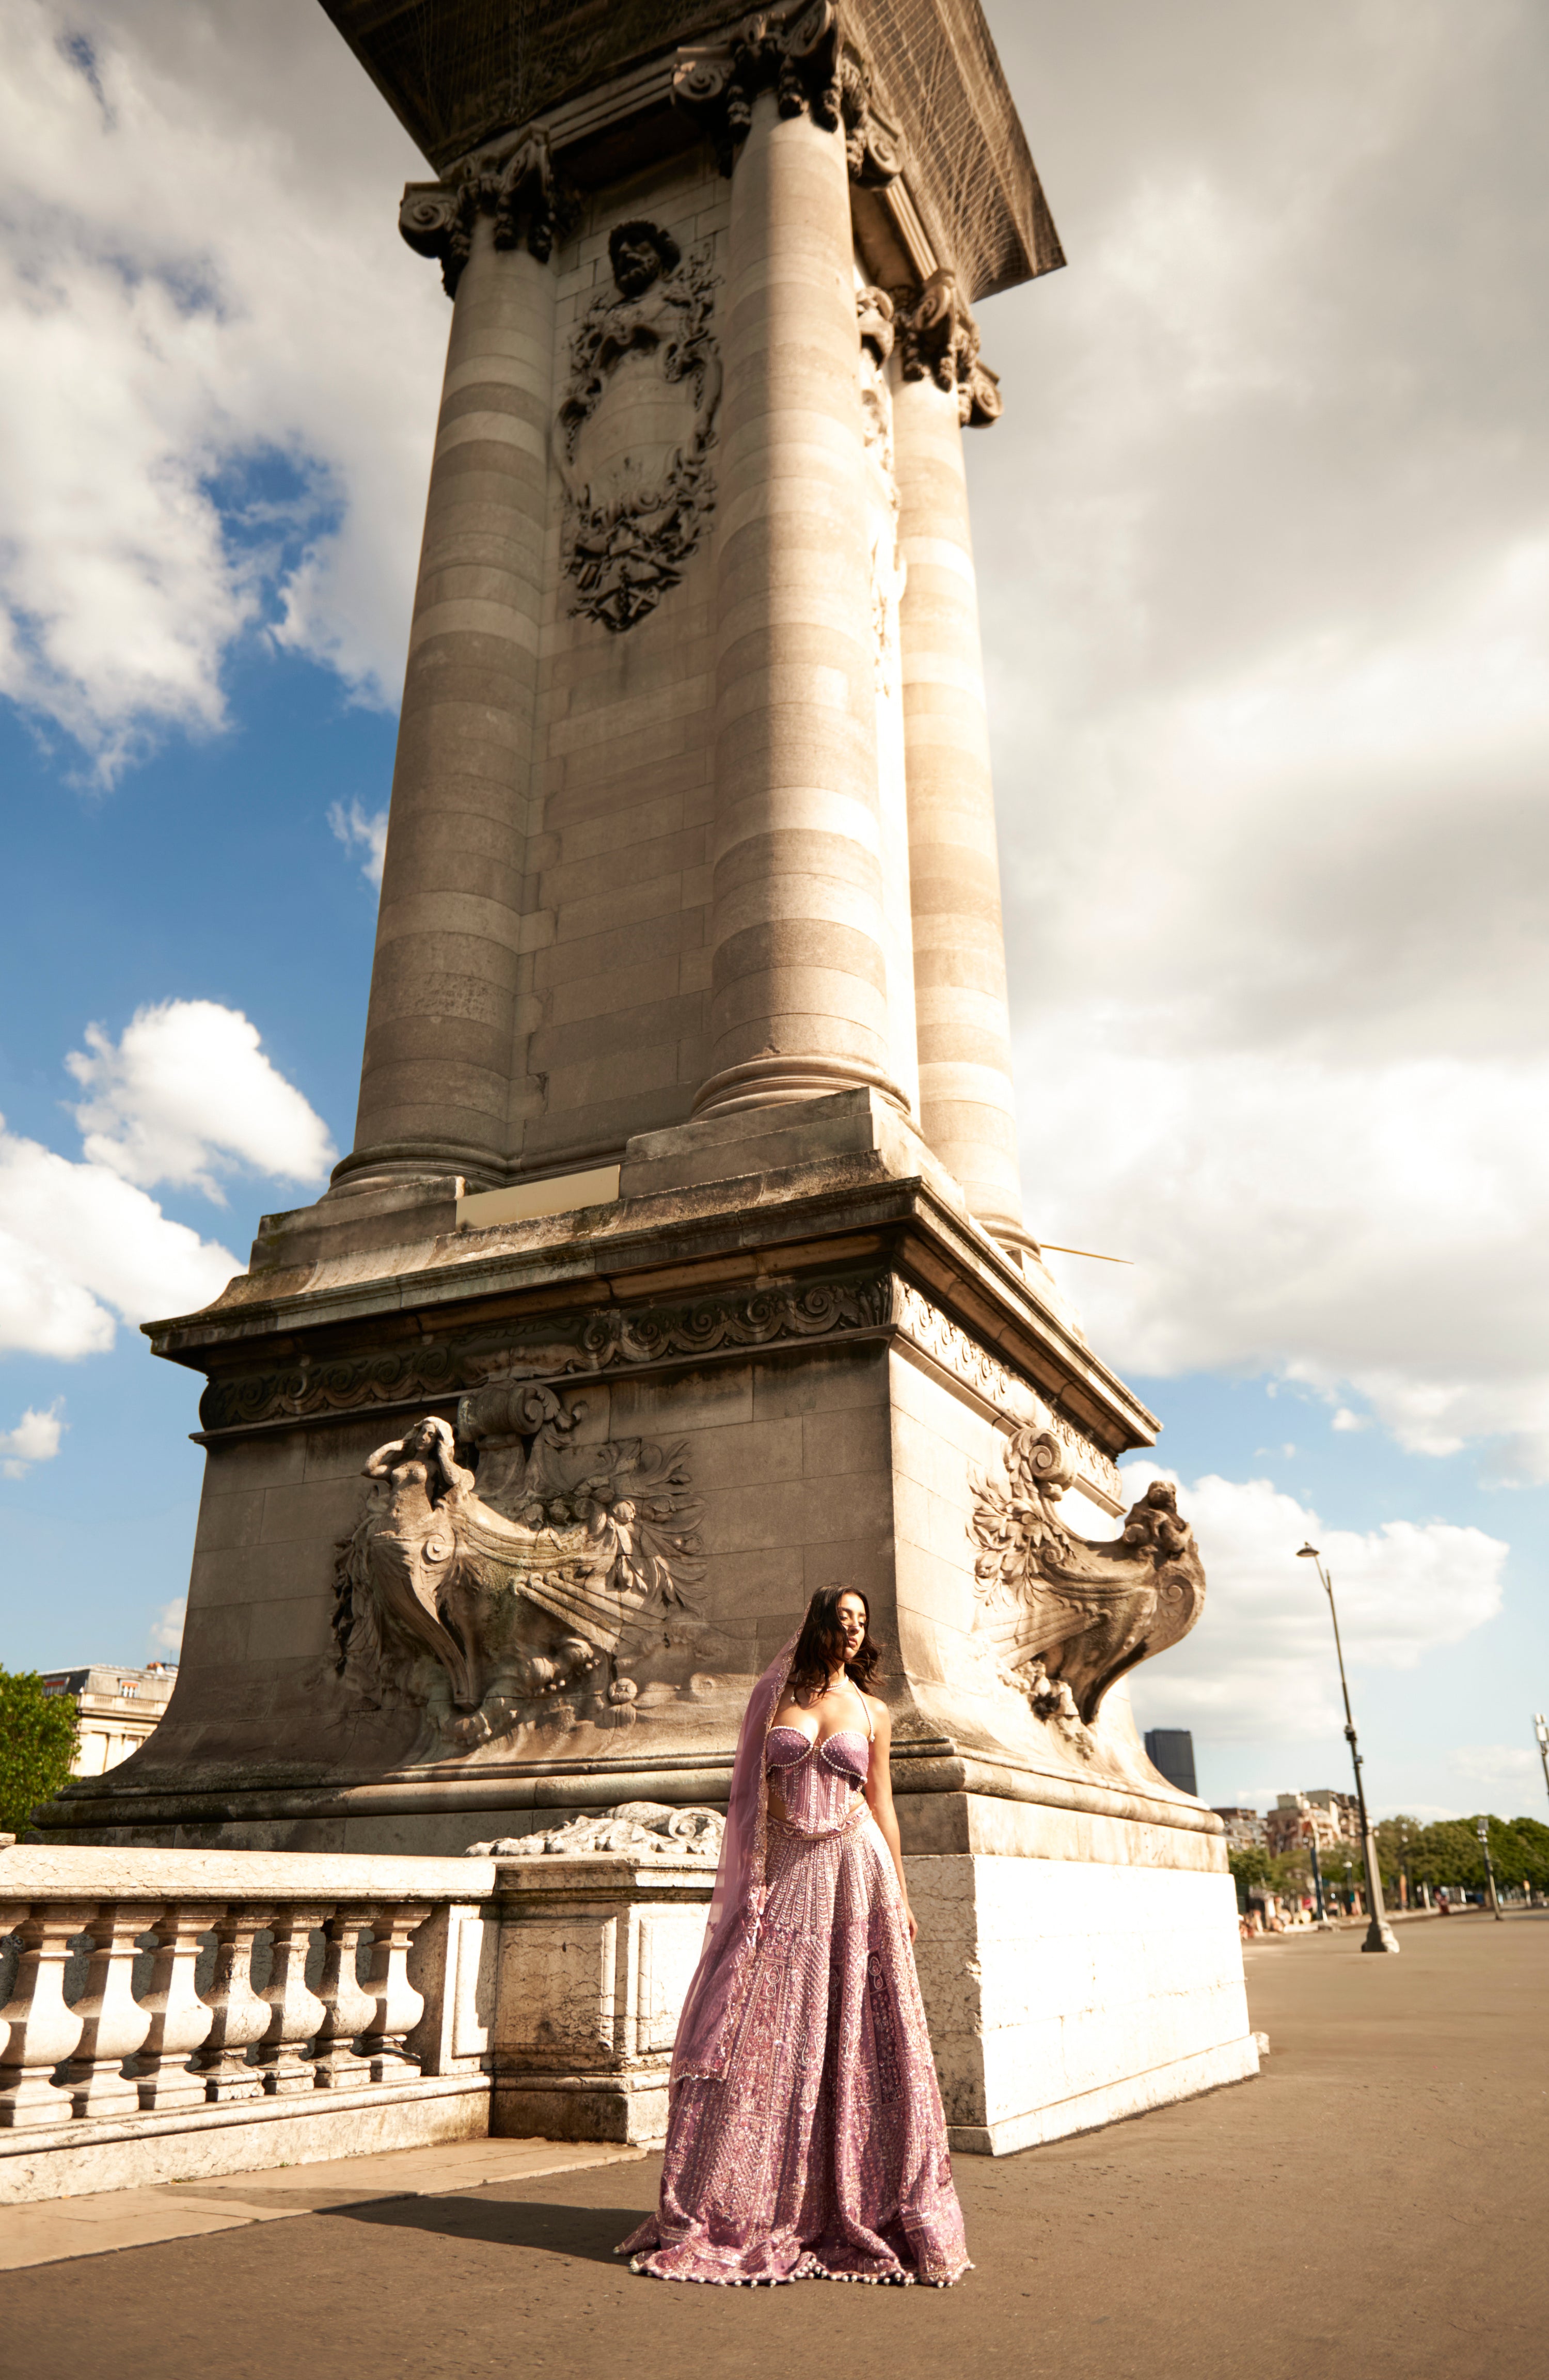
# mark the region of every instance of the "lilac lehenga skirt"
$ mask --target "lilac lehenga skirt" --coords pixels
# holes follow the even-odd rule
[[[944,2118],[912,1950],[891,1861],[870,1811],[861,1803],[838,1830],[813,1837],[770,1818],[764,1910],[756,1959],[722,2074],[713,2079],[684,2077],[673,2088],[659,2208],[620,2247],[638,2271],[661,2279],[745,2286],[820,2277],[856,2282],[950,2284],[970,2269],[948,2150]]]

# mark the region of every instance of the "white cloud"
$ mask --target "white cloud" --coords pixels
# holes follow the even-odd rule
[[[89,1096],[75,1111],[88,1160],[145,1188],[160,1183],[198,1188],[218,1203],[225,1203],[214,1170],[238,1161],[267,1174],[306,1182],[321,1181],[336,1155],[321,1120],[261,1051],[259,1032],[243,1014],[206,1001],[173,1001],[139,1010],[115,1046],[98,1025],[87,1027],[88,1051],[68,1054],[66,1064]]]
[[[325,1129],[306,1101],[262,1054],[258,1032],[241,1013],[207,1002],[171,1002],[139,1010],[116,1044],[99,1027],[88,1028],[89,1050],[66,1061],[89,1097],[75,1111],[85,1137],[85,1161],[73,1161],[0,1125],[0,1348],[70,1359],[105,1351],[115,1342],[116,1318],[130,1323],[198,1309],[213,1300],[240,1267],[229,1250],[164,1215],[148,1190],[160,1183],[193,1187],[224,1204],[215,1172],[239,1162],[271,1175],[307,1180],[321,1178],[333,1154]]]
[[[180,1653],[187,1611],[187,1597],[172,1600],[160,1607],[150,1634],[150,1653],[151,1657],[177,1658]]]
[[[1549,1170],[1549,1078],[1540,1023],[1549,1005],[1549,473],[1539,431],[1549,339],[1532,297],[1549,267],[1547,219],[1526,178],[1549,79],[1540,14],[1518,0],[1483,0],[1464,60],[1438,0],[1396,13],[1382,0],[1284,23],[1205,0],[1180,20],[1104,0],[1106,38],[1037,0],[993,14],[1073,265],[985,313],[984,340],[1009,396],[1003,427],[969,443],[995,728],[1030,1221],[1050,1237],[1136,1258],[1134,1271],[1054,1257],[1100,1350],[1128,1369],[1289,1374],[1422,1452],[1482,1444],[1497,1480],[1549,1479],[1549,1294],[1538,1239]]]
[[[398,680],[446,315],[435,276],[396,241],[396,187],[423,165],[321,11],[304,0],[273,0],[261,10],[212,12],[177,0],[18,0],[8,13],[0,127],[0,691],[65,724],[109,780],[169,724],[208,731],[224,723],[222,669],[232,642],[266,622],[280,643],[328,661],[372,699],[389,698]]]
[[[196,1309],[211,1302],[240,1267],[231,1252],[164,1216],[154,1200],[103,1165],[72,1162],[30,1139],[6,1133],[0,1118],[0,1352],[29,1352],[68,1360],[104,1352],[114,1344],[116,1317],[129,1323]]]
[[[1534,1750],[1505,1745],[1457,1746],[1446,1754],[1447,1766],[1466,1783],[1503,1796],[1506,1803],[1528,1807],[1532,1803],[1534,1787],[1543,1791],[1543,1779],[1539,1756]]]
[[[1192,1633],[1167,1655],[1164,1665],[1144,1665],[1133,1674],[1133,1695],[1144,1724],[1196,1727],[1216,1742],[1294,1741],[1334,1732],[1344,1723],[1328,1603],[1311,1563],[1297,1560],[1297,1548],[1309,1540],[1319,1546],[1336,1587],[1346,1660],[1351,1667],[1408,1671],[1432,1652],[1458,1643],[1499,1611],[1507,1545],[1475,1528],[1401,1520],[1367,1533],[1325,1529],[1316,1513],[1265,1479],[1235,1483],[1211,1475],[1180,1489],[1180,1507],[1195,1530],[1208,1582],[1204,1612]],[[1154,1476],[1175,1476],[1143,1463],[1124,1466],[1125,1482],[1134,1495]]]
[[[12,1479],[21,1479],[34,1463],[53,1460],[58,1452],[65,1424],[62,1418],[63,1403],[62,1398],[45,1410],[28,1408],[14,1429],[0,1435],[0,1475]]]
[[[329,807],[329,823],[336,838],[347,849],[363,847],[362,871],[369,882],[380,890],[382,879],[388,823],[388,810],[365,813],[357,800],[352,799],[348,807],[337,802]]]

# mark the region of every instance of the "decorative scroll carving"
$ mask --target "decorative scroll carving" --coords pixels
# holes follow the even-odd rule
[[[1005,1482],[980,1480],[972,1528],[980,1549],[975,1565],[978,1602],[974,1626],[1003,1681],[1025,1695],[1035,1713],[1061,1724],[1082,1750],[1105,1693],[1123,1671],[1183,1638],[1199,1616],[1206,1585],[1192,1530],[1179,1516],[1173,1487],[1156,1481],[1126,1516],[1122,1536],[1112,1543],[1093,1543],[1066,1529],[1058,1513],[1059,1500],[1075,1479],[1075,1467],[1059,1438],[1048,1429],[1024,1427],[1015,1432],[1005,1452]]]
[[[900,1278],[893,1281],[892,1316],[915,1345],[1010,1417],[1025,1400],[1025,1390],[1020,1395],[1011,1375],[985,1347],[942,1312],[912,1284]]]
[[[728,176],[751,126],[754,102],[763,91],[775,90],[781,116],[807,114],[817,126],[843,133],[850,177],[873,188],[894,180],[903,165],[900,135],[877,110],[866,65],[852,43],[842,39],[833,0],[800,0],[792,7],[754,12],[733,30],[710,41],[679,47],[673,84],[673,100],[700,120],[715,145],[721,172]]]
[[[896,324],[904,379],[913,382],[927,377],[945,392],[957,394],[960,419],[965,426],[988,426],[1000,417],[1003,407],[997,376],[980,358],[980,334],[952,271],[942,267],[931,274],[918,292],[906,288],[893,291]]]
[[[715,285],[708,246],[684,261],[670,233],[647,221],[617,225],[608,242],[614,288],[598,297],[578,325],[572,341],[570,383],[556,423],[555,455],[567,496],[563,561],[576,591],[571,611],[621,633],[649,613],[680,579],[713,507],[715,492],[708,458],[721,389],[721,368],[711,327]],[[622,366],[643,359],[654,366],[660,384],[684,394],[675,437],[651,439],[651,424],[641,425],[640,393],[614,383]],[[629,443],[604,440],[598,468],[589,469],[584,433],[595,416],[605,415],[611,401],[634,407]]]
[[[711,1865],[719,1860],[725,1824],[723,1814],[703,1806],[683,1807],[645,1802],[625,1803],[576,1817],[547,1830],[469,1846],[466,1855],[529,1858],[552,1854],[623,1855],[635,1860],[691,1858]]]
[[[563,238],[577,218],[578,200],[556,176],[547,137],[539,128],[529,128],[509,141],[502,142],[460,165],[446,182],[407,185],[400,206],[399,233],[415,252],[440,261],[447,295],[454,296],[471,250],[475,225],[480,213],[493,217],[495,247],[507,249],[525,244],[535,261],[547,263],[556,239]]]
[[[680,1307],[603,1313],[591,1318],[581,1330],[581,1349],[600,1366],[621,1360],[644,1363],[668,1355],[706,1354],[722,1348],[764,1346],[780,1340],[811,1338],[847,1329],[873,1327],[887,1319],[889,1295],[885,1279],[864,1282],[818,1282],[801,1287],[774,1287],[740,1298],[709,1297]]]
[[[678,1305],[553,1314],[481,1332],[477,1337],[427,1340],[401,1351],[317,1362],[305,1357],[285,1369],[212,1378],[200,1402],[201,1427],[211,1434],[277,1421],[448,1398],[482,1383],[588,1375],[683,1356],[875,1327],[889,1319],[889,1277],[873,1275],[704,1298]]]
[[[373,1706],[386,1687],[427,1702],[443,1750],[468,1749],[526,1726],[573,1727],[581,1716],[613,1709],[618,1659],[690,1601],[703,1571],[682,1444],[666,1448],[640,1439],[586,1444],[575,1437],[585,1406],[565,1404],[542,1386],[506,1383],[462,1400],[456,1438],[446,1421],[430,1416],[372,1455],[365,1472],[374,1484],[357,1528],[339,1551],[335,1625],[345,1684]],[[478,1452],[480,1481],[457,1457],[462,1445]]]

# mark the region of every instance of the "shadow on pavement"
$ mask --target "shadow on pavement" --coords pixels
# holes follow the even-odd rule
[[[599,2208],[563,2204],[480,2196],[418,2197],[363,2203],[324,2210],[328,2221],[346,2220],[385,2228],[417,2231],[454,2239],[535,2250],[627,2269],[626,2262],[612,2254],[616,2243],[639,2226],[647,2208]]]

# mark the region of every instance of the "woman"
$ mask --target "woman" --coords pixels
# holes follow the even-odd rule
[[[864,1596],[835,1585],[814,1596],[802,1628],[756,1684],[741,1729],[724,1843],[703,1955],[686,1998],[674,2048],[669,2127],[659,2208],[621,2247],[639,2271],[659,2278],[732,2285],[773,2284],[805,2277],[948,2286],[970,2269],[912,1949],[914,1933],[890,1791],[889,1712],[868,1691],[878,1665]]]

